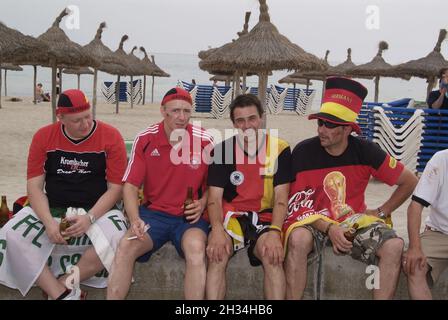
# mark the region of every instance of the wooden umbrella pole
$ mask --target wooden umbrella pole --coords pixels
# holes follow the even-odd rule
[[[242,87],[243,95],[246,91],[246,85],[247,71],[243,71],[243,82]]]
[[[426,102],[434,86],[435,81],[435,77],[429,77],[431,78],[427,78],[428,86],[427,84],[427,89]]]
[[[1,93],[2,83],[2,77],[1,68],[0,71],[0,109],[2,108],[1,97],[2,97]],[[1,61],[0,63],[1,65]]]
[[[77,75],[78,80],[77,87],[79,91],[80,89],[80,74]]]
[[[324,79],[322,83],[322,92],[321,101],[321,105],[322,105],[324,97],[326,84],[326,79]]]
[[[154,103],[154,84],[155,78],[156,77],[152,76],[152,81],[151,96],[151,103]]]
[[[374,102],[378,102],[379,94],[379,80],[380,78],[381,77],[377,76],[375,78],[375,93]]]
[[[263,72],[259,74],[259,80],[258,95],[261,102],[262,107],[263,111],[262,122],[262,129],[266,129],[267,124],[266,113],[266,97],[267,77],[267,72]]]
[[[51,96],[52,114],[52,118],[54,124],[56,121],[56,78],[57,68],[56,63],[53,59],[51,66],[52,64],[52,87]]]
[[[117,76],[116,89],[116,114],[120,113],[119,112],[119,100],[120,96],[119,98],[120,84],[120,75]]]
[[[62,82],[62,72],[63,68],[59,68],[59,89],[60,87],[59,91],[59,94],[62,93],[63,89]]]
[[[4,80],[5,96],[6,97],[8,96],[7,91],[7,69],[3,70],[5,71],[4,74],[4,79],[6,80]]]
[[[144,79],[143,92],[143,101],[142,105],[145,105],[146,91],[146,75],[144,75]]]
[[[93,119],[95,119],[96,115],[97,94],[97,77],[98,71],[95,67],[94,71],[93,88],[93,95],[92,102],[93,106],[92,107],[92,111]]]
[[[294,109],[296,108],[297,102],[297,95],[298,97],[296,90],[296,84],[294,81],[293,88],[293,93]]]
[[[33,103],[36,104],[37,104],[36,88],[37,84],[37,67],[35,64],[33,67],[34,71],[33,80],[33,96],[34,98]]]
[[[133,84],[133,76],[130,76],[130,81],[131,79],[130,83],[131,87],[130,93],[131,99],[131,109],[133,109],[133,104],[134,92],[133,87],[134,89]]]

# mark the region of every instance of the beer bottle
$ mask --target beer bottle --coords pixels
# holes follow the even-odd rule
[[[2,227],[8,222],[9,218],[9,209],[7,205],[7,200],[5,195],[2,195],[1,199],[0,214],[0,227]]]
[[[391,228],[393,228],[393,224],[391,215],[389,215],[385,218],[385,222],[388,226],[389,224]]]
[[[358,227],[359,227],[358,223],[354,223],[352,227],[347,231],[344,234],[345,237],[348,241],[353,242],[355,237],[355,233],[356,233]]]
[[[68,222],[66,218],[66,214],[64,211],[61,216],[61,220],[59,225],[59,229],[61,233],[66,231],[66,229],[70,227],[70,225],[69,220]],[[63,236],[63,237],[65,241],[69,241],[71,237],[66,235]]]
[[[188,205],[192,204],[194,202],[193,195],[193,187],[188,187],[187,190],[187,194],[186,198],[184,202],[184,213]],[[189,222],[188,219],[187,220],[184,214],[184,220],[185,222]]]

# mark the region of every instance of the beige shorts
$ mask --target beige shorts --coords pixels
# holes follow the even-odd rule
[[[437,231],[427,230],[420,235],[422,250],[427,257],[427,261],[430,267],[430,271],[429,272],[434,283],[436,282],[440,275],[445,269],[448,265],[448,235]]]

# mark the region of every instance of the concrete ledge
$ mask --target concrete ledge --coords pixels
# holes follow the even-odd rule
[[[338,256],[334,254],[331,247],[326,247],[322,252],[319,270],[319,259],[308,265],[308,281],[304,296],[305,299],[371,299],[371,290],[367,289],[365,283],[369,274],[366,274],[366,265],[347,256]],[[136,281],[131,287],[128,299],[183,299],[184,260],[178,257],[173,245],[166,245],[154,255],[148,263],[137,263],[134,275]],[[251,267],[245,249],[232,258],[227,271],[227,299],[240,300],[256,300],[263,299],[263,272],[262,267]],[[43,299],[41,290],[37,288],[32,289],[26,297],[22,297],[19,291],[0,286],[0,299],[10,300],[15,299]],[[448,299],[448,271],[445,271],[432,291],[435,299]],[[401,274],[396,294],[396,299],[408,299],[406,277]],[[83,288],[88,291],[88,300],[105,299],[105,289],[96,289],[88,287]]]

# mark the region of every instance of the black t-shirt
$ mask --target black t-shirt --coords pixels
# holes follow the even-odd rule
[[[427,103],[430,108],[433,108],[432,105],[440,96],[440,94],[441,94],[439,90],[435,90],[430,93],[427,100]],[[440,108],[441,109],[448,109],[448,99],[446,96],[443,98],[443,102]]]

